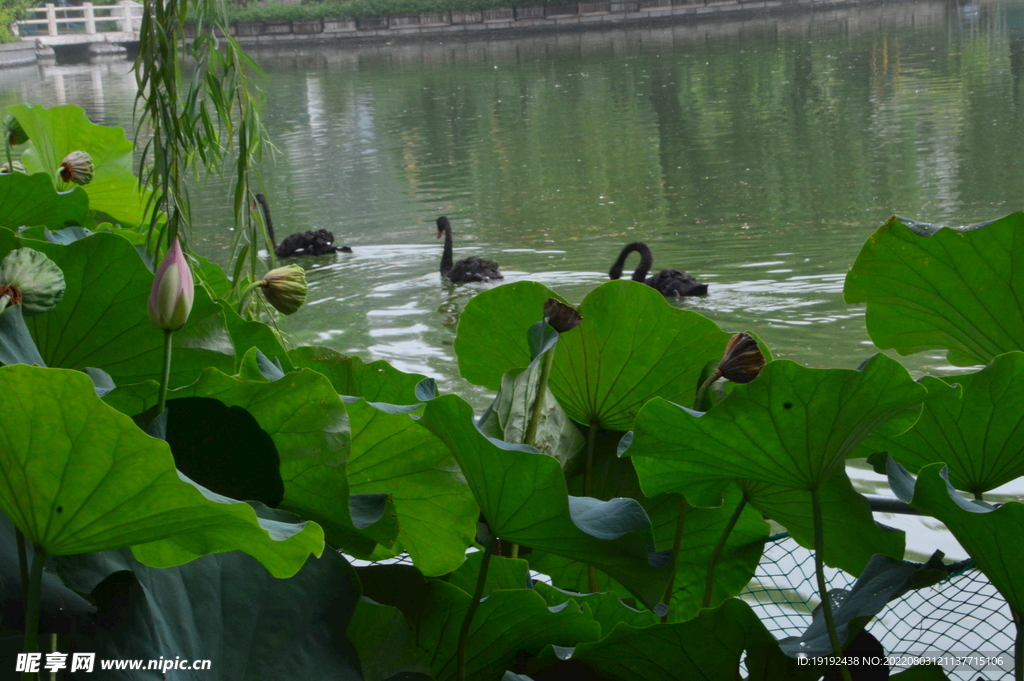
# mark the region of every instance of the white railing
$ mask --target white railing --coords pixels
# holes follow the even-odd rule
[[[50,3],[43,6],[26,10],[37,18],[16,21],[16,28],[45,25],[49,36],[65,35],[71,33],[83,33],[91,35],[97,33],[96,24],[109,22],[117,24],[116,32],[133,32],[139,28],[144,6],[132,0],[121,0],[118,4],[94,6],[91,2],[85,2],[80,6],[56,6]],[[44,18],[38,18],[41,14]]]

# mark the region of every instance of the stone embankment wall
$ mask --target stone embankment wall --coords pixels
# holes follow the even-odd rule
[[[608,2],[584,2],[568,5],[499,9],[476,12],[449,12],[414,14],[358,19],[330,19],[306,21],[239,23],[232,26],[234,36],[243,44],[268,44],[372,40],[452,35],[481,36],[491,32],[563,30],[597,26],[605,27],[620,24],[640,24],[675,20],[727,18],[795,9],[821,9],[868,4],[871,0],[664,0],[612,0]]]

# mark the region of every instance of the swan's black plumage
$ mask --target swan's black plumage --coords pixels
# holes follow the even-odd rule
[[[632,275],[632,280],[643,283],[654,288],[664,295],[676,297],[706,295],[708,288],[706,284],[701,284],[691,275],[686,272],[672,269],[663,270],[650,277],[646,277],[653,263],[653,256],[648,246],[642,242],[634,242],[627,245],[622,251],[610,270],[608,275],[612,280],[621,278],[624,265],[629,254],[636,252],[640,254],[641,259],[640,263]]]
[[[276,241],[274,230],[268,203],[266,197],[260,192],[254,196],[262,209],[269,236],[276,256],[282,258],[301,255],[321,255],[339,252],[352,253],[351,247],[345,246],[338,247],[333,245],[334,235],[326,229],[304,231],[289,235],[279,245]]]
[[[452,246],[452,228],[449,219],[444,216],[437,218],[437,238],[445,237],[444,248],[440,266],[441,275],[453,282],[483,282],[503,279],[503,275],[499,271],[499,266],[496,262],[473,256],[453,263]]]

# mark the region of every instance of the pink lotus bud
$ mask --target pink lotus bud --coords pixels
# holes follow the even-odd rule
[[[176,237],[156,273],[148,303],[148,314],[150,322],[157,328],[167,331],[176,331],[185,325],[193,304],[194,296],[194,288],[192,275],[177,238]]]

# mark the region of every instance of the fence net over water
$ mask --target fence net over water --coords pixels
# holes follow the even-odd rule
[[[968,561],[939,584],[910,592],[891,602],[866,628],[882,645],[888,656],[936,656],[947,653],[963,656],[1001,656],[1007,661],[1002,669],[975,663],[945,668],[949,678],[959,681],[994,681],[1012,678],[1012,656],[1016,630],[1007,604],[981,571]],[[800,635],[811,622],[811,612],[818,602],[813,553],[799,545],[784,532],[769,538],[754,578],[741,595],[753,608],[768,629],[779,639]],[[839,570],[825,568],[829,588],[852,588],[855,577]]]
[[[1016,629],[1006,602],[981,571],[965,560],[940,583],[910,592],[891,603],[865,627],[881,644],[887,656],[909,656],[930,657],[943,655],[1003,657],[1005,664],[1000,668],[973,663],[944,668],[948,677],[956,681],[1005,681],[1013,678],[1013,652]],[[813,608],[819,603],[812,552],[802,547],[785,532],[769,537],[754,577],[740,596],[749,603],[770,632],[778,639],[801,635],[811,622]],[[841,570],[825,567],[829,589],[851,589],[856,579]],[[413,563],[407,554],[378,563]],[[372,564],[350,558],[355,565]]]

